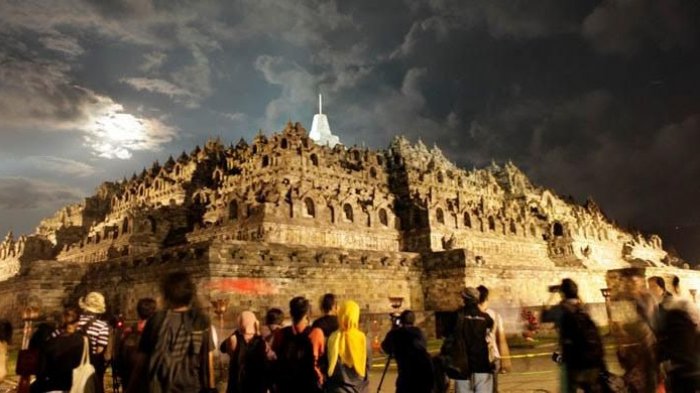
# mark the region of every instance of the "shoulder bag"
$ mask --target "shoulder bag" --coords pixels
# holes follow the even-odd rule
[[[83,354],[79,366],[73,369],[72,382],[70,393],[95,393],[95,370],[93,366],[89,361],[89,345],[88,338],[84,336]]]

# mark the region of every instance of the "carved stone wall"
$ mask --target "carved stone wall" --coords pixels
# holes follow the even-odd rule
[[[606,270],[638,266],[687,277],[688,285],[700,286],[700,274],[668,266],[660,237],[628,232],[611,221],[592,200],[582,204],[535,185],[512,163],[471,170],[460,169],[444,157],[439,149],[397,137],[386,150],[319,146],[309,139],[301,124],[289,124],[279,133],[227,146],[217,139],[134,175],[128,180],[104,183],[83,203],[67,206],[42,222],[34,234],[16,239],[10,233],[0,245],[0,294],[6,294],[8,311],[21,304],[20,294],[30,290],[46,296],[47,304],[58,306],[60,297],[76,297],[90,288],[104,291],[115,308],[131,314],[137,298],[156,295],[156,281],[169,271],[184,268],[196,274],[204,301],[211,296],[229,296],[234,310],[278,306],[284,309],[290,297],[301,294],[316,298],[328,291],[356,300],[370,313],[388,313],[388,295],[405,297],[405,306],[426,312],[425,320],[431,320],[430,312],[453,309],[459,302],[458,291],[465,285],[484,284],[492,288],[494,303],[508,311],[541,304],[547,286],[569,276],[579,281],[588,302],[599,303]],[[57,274],[59,284],[40,284],[51,277],[42,268],[47,266]]]

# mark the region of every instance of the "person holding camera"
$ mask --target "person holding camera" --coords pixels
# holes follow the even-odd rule
[[[381,345],[383,351],[389,356],[395,358],[398,368],[398,374],[396,382],[396,393],[429,393],[433,390],[434,380],[430,356],[427,350],[427,341],[421,330],[415,326],[415,314],[410,310],[405,310],[399,316],[398,323],[392,324],[392,329],[387,334]]]
[[[585,309],[578,295],[578,286],[573,280],[565,278],[559,286],[551,286],[549,290],[552,295],[560,294],[561,300],[556,306],[550,307],[545,306],[542,312],[542,322],[553,322],[559,333],[559,343],[562,354],[554,353],[552,359],[556,362],[562,364],[561,386],[560,391],[564,393],[574,393],[581,389],[586,393],[596,393],[603,392],[600,376],[605,369],[603,344],[597,327]]]

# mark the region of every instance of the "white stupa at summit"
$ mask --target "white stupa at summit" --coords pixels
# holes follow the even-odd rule
[[[327,116],[322,113],[322,95],[319,93],[319,110],[318,114],[315,114],[313,118],[311,130],[309,136],[314,142],[320,145],[325,145],[332,147],[339,143],[339,137],[332,134]]]

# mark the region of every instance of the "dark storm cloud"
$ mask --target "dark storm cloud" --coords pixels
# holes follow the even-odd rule
[[[581,200],[591,194],[614,220],[648,230],[657,230],[689,258],[700,260],[700,252],[682,228],[697,228],[700,221],[695,204],[700,192],[695,182],[700,164],[692,148],[700,143],[697,121],[700,110],[697,39],[699,3],[692,0],[616,0],[594,1],[399,0],[346,2],[307,0],[290,3],[270,0],[202,1],[111,0],[107,1],[66,0],[50,2],[28,0],[0,2],[0,117],[0,140],[20,147],[12,150],[0,142],[0,152],[12,152],[14,163],[0,172],[6,179],[35,176],[39,179],[75,173],[66,183],[89,189],[85,182],[117,178],[206,140],[210,134],[233,140],[254,135],[258,128],[277,131],[289,119],[310,125],[318,91],[323,92],[332,127],[345,143],[384,147],[396,133],[439,146],[451,159],[466,167],[511,159],[539,183]],[[19,135],[56,141],[55,132],[65,133],[68,139],[57,153],[22,141]],[[37,162],[46,163],[47,173],[35,172]],[[133,129],[138,130],[125,142],[118,137]],[[132,159],[109,164],[107,158]],[[6,210],[0,217],[18,220]]]
[[[644,49],[657,48],[664,50],[678,48],[689,49],[694,47],[697,42],[699,30],[698,21],[700,17],[700,3],[694,0],[609,0],[601,3],[583,22],[583,34],[598,51],[605,53],[611,53],[632,54]]]
[[[42,206],[49,205],[54,206],[58,204],[81,202],[82,192],[72,189],[74,188],[33,179],[23,178],[0,178],[0,207],[9,210],[34,209]]]

